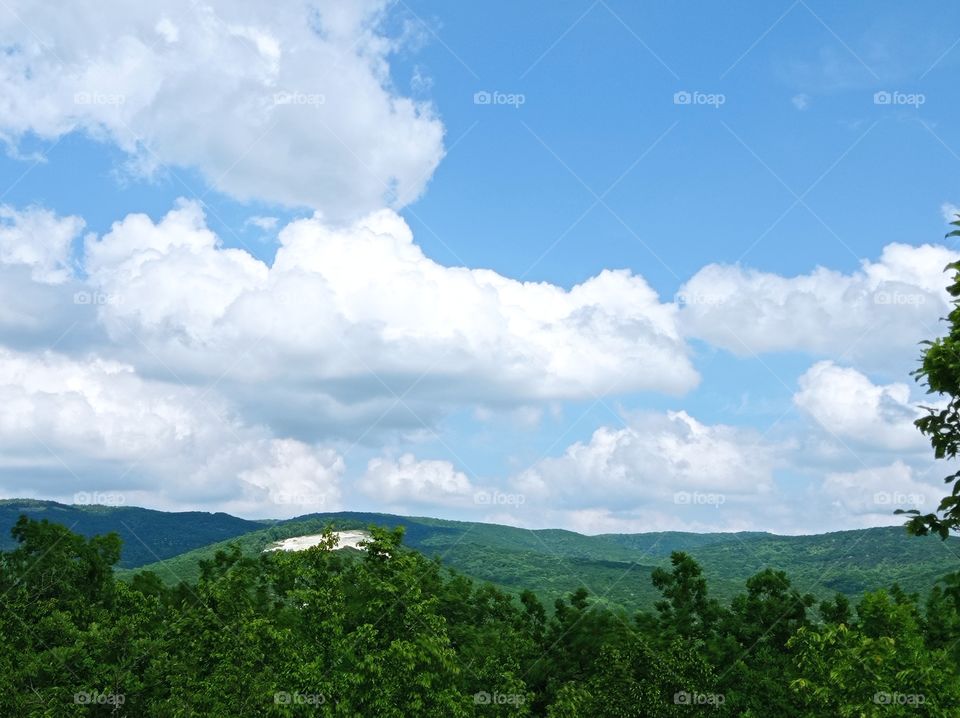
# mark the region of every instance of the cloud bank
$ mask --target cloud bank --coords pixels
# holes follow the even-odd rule
[[[430,105],[398,94],[390,76],[389,58],[405,41],[381,31],[387,0],[296,2],[273,5],[244,0],[238,2],[174,0],[163,4],[81,1],[57,8],[27,0],[11,0],[0,14],[0,84],[5,100],[0,106],[0,137],[14,148],[30,135],[53,140],[75,131],[121,148],[128,156],[127,170],[146,175],[164,168],[198,168],[210,185],[237,198],[318,209],[329,219],[353,218],[384,206],[401,207],[418,198],[443,155],[443,126]]]

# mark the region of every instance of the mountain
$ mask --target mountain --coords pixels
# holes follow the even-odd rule
[[[867,591],[898,583],[906,590],[931,586],[941,575],[960,569],[960,538],[909,537],[902,527],[873,528],[804,536],[781,536],[762,532],[712,533],[659,532],[589,536],[558,529],[532,530],[492,524],[358,512],[319,513],[282,521],[250,521],[219,513],[188,512],[170,513],[132,507],[79,507],[47,502],[17,500],[0,502],[0,529],[6,537],[20,513],[61,523],[86,536],[115,530],[125,540],[121,568],[154,570],[167,584],[198,578],[198,562],[235,543],[246,554],[254,556],[278,540],[317,533],[329,526],[341,530],[404,526],[406,545],[430,557],[439,557],[446,566],[480,581],[488,581],[510,592],[532,588],[546,603],[583,585],[594,596],[614,606],[630,609],[649,608],[659,596],[649,580],[652,569],[668,564],[671,551],[684,550],[701,563],[714,596],[725,601],[743,590],[746,579],[767,567],[785,571],[799,590],[824,598],[841,591],[854,600]],[[7,549],[13,543],[8,537],[2,545]]]
[[[26,499],[0,500],[0,549],[9,550],[17,545],[9,532],[22,513],[36,520],[44,519],[66,526],[76,533],[89,537],[114,531],[121,536],[123,543],[120,567],[132,568],[185,553],[193,549],[264,528],[264,522],[247,520],[222,513],[192,512],[167,512],[136,507],[88,505],[67,505],[55,502]]]

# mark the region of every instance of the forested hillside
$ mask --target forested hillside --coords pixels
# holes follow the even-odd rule
[[[0,642],[0,714],[7,716],[381,716],[385,717],[530,716],[604,718],[698,715],[821,718],[840,716],[955,716],[960,702],[960,574],[942,584],[873,591],[853,605],[841,595],[820,603],[782,572],[767,568],[750,577],[731,601],[717,601],[699,563],[685,552],[672,552],[668,565],[645,577],[661,598],[651,611],[613,611],[582,588],[546,606],[529,590],[515,597],[463,577],[403,546],[403,530],[375,529],[363,552],[332,552],[333,533],[324,545],[298,552],[275,551],[245,557],[237,547],[202,563],[197,581],[168,587],[154,574],[140,571],[124,582],[112,574],[122,546],[116,534],[88,539],[55,524],[22,519],[13,529],[18,548],[0,555]]]
[[[372,525],[390,528],[405,527],[405,544],[477,580],[489,582],[514,595],[528,589],[548,604],[558,597],[582,587],[604,603],[631,610],[652,608],[659,595],[648,580],[651,570],[668,564],[671,553],[681,549],[701,562],[714,594],[725,601],[734,597],[750,576],[770,566],[787,572],[798,585],[822,599],[841,591],[854,601],[867,592],[899,582],[902,586],[928,586],[960,564],[960,540],[908,536],[901,527],[877,528],[808,536],[780,536],[759,532],[697,534],[678,532],[589,536],[562,530],[530,530],[501,525],[357,512],[315,514],[284,521],[265,522],[249,521],[221,513],[186,512],[170,513],[132,507],[75,506],[25,500],[0,501],[0,529],[4,548],[14,547],[10,532],[20,512],[34,518],[47,518],[87,537],[115,531],[123,541],[118,575],[128,576],[141,567],[154,571],[167,585],[198,580],[201,561],[235,544],[245,556],[255,556],[277,540],[320,532],[328,526],[343,529],[365,529]]]
[[[123,545],[119,567],[135,567],[181,554],[187,551],[262,528],[265,523],[238,518],[222,512],[214,513],[196,511],[184,512],[168,512],[131,506],[68,505],[51,501],[41,501],[26,499],[0,500],[0,549],[10,549],[15,545],[10,530],[22,514],[37,519],[44,519],[70,527],[75,533],[88,537],[115,531],[121,538]]]
[[[960,541],[952,537],[947,543],[933,537],[911,537],[900,527],[878,528],[810,536],[777,536],[758,532],[702,534],[672,532],[626,535],[585,536],[571,531],[549,530],[535,531],[500,525],[349,512],[314,515],[284,522],[145,566],[170,584],[198,578],[199,562],[237,543],[244,555],[253,556],[281,538],[320,532],[327,524],[339,529],[364,529],[373,524],[390,528],[405,527],[405,544],[477,580],[490,582],[513,594],[529,589],[546,602],[582,587],[600,600],[629,610],[650,609],[659,596],[648,580],[652,568],[666,565],[673,550],[684,550],[702,563],[715,595],[729,601],[751,575],[771,566],[787,572],[807,591],[822,599],[841,591],[854,601],[866,592],[897,583],[927,586],[957,567]]]

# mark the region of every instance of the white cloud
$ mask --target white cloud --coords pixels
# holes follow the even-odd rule
[[[785,511],[777,507],[783,500],[772,475],[788,445],[770,441],[750,429],[702,423],[682,411],[662,414],[647,413],[629,416],[629,425],[623,428],[600,427],[587,442],[575,442],[558,456],[541,459],[526,470],[495,482],[474,482],[449,461],[420,460],[408,453],[397,459],[386,457],[372,459],[357,487],[379,507],[401,512],[429,510],[430,514],[455,512],[460,518],[532,528],[561,527],[586,533],[680,530],[700,531],[757,529],[757,516],[762,513],[766,528],[785,527]]]
[[[86,300],[101,299],[92,295],[88,288],[75,280],[56,284],[36,281],[31,269],[24,265],[5,265],[0,261],[0,345],[21,349],[41,349],[55,346],[62,351],[71,351],[103,344],[106,340],[105,333],[97,322],[96,309]]]
[[[941,205],[941,213],[945,221],[951,223],[957,220],[957,216],[960,215],[960,207],[953,203],[946,202]]]
[[[808,109],[810,102],[810,96],[805,93],[801,93],[791,97],[791,102],[797,110],[802,111]]]
[[[911,465],[901,460],[868,468],[845,451],[820,466],[811,466],[810,445],[815,439],[801,429],[787,441],[740,427],[703,424],[682,411],[633,416],[625,428],[600,427],[587,442],[574,442],[560,456],[544,459],[511,479],[502,493],[523,499],[513,510],[486,515],[484,519],[533,528],[560,526],[588,534],[660,531],[770,531],[784,535],[903,523],[903,517],[894,515],[895,508],[933,510],[941,490],[920,480],[931,465],[920,458]],[[846,376],[836,367],[824,362],[808,371],[798,402],[851,441],[864,436],[879,453],[918,443],[903,433],[913,428],[905,418],[913,415],[902,386],[875,387],[861,375]],[[854,419],[853,405],[859,404],[867,417],[861,422]],[[875,463],[883,454],[864,453],[864,460]],[[858,468],[848,471],[829,468],[853,464]],[[837,402],[828,404],[826,394],[835,393]]]
[[[876,385],[865,375],[855,369],[841,367],[829,361],[822,361],[813,365],[798,380],[800,389],[794,396],[794,402],[807,413],[827,432],[842,441],[879,451],[896,451],[923,450],[927,442],[912,423],[924,413],[910,401],[910,387],[903,383]]]
[[[938,319],[948,311],[947,278],[943,271],[946,264],[958,258],[957,252],[942,246],[893,244],[885,246],[878,262],[864,261],[859,271],[846,274],[819,267],[809,274],[789,277],[727,265],[707,265],[685,284],[678,295],[684,306],[680,316],[687,334],[743,356],[765,352],[798,350],[835,357],[847,356],[869,367],[900,367],[919,353],[917,342],[939,334]]]
[[[483,516],[484,522],[515,526],[532,530],[561,528],[588,535],[615,533],[643,533],[659,531],[680,531],[705,532],[718,530],[736,530],[722,528],[726,523],[727,515],[708,516],[706,522],[683,515],[678,511],[667,511],[643,509],[627,511],[620,511],[604,508],[562,509],[546,509],[539,506],[532,510],[492,512]]]
[[[725,503],[729,499],[755,497],[769,492],[772,487],[772,471],[776,461],[776,447],[750,430],[721,425],[706,425],[681,411],[635,416],[625,428],[601,427],[594,432],[589,442],[577,442],[568,447],[561,456],[543,459],[520,475],[513,484],[515,490],[525,495],[527,505],[542,503],[556,506],[585,508],[616,505],[628,509],[651,502],[675,501],[698,505]]]
[[[185,506],[210,505],[242,513],[269,516],[291,515],[316,508],[322,495],[325,507],[337,508],[339,503],[338,479],[343,469],[342,459],[330,449],[272,437],[266,428],[244,424],[223,400],[208,392],[142,379],[130,365],[94,357],[81,360],[50,352],[38,354],[0,350],[0,469],[7,491],[70,499],[73,492],[115,492],[148,498],[151,505]]]
[[[60,217],[49,210],[34,206],[21,210],[5,205],[0,205],[0,263],[8,265],[22,265],[30,268],[32,278],[37,281],[50,284],[62,283],[71,276],[71,254],[72,244],[79,236],[84,226],[83,220],[75,216]]]
[[[264,232],[272,232],[277,228],[279,221],[278,217],[268,216],[262,216],[256,215],[250,217],[245,221],[245,225],[252,225]]]
[[[941,489],[917,480],[914,470],[902,461],[896,461],[891,464],[848,472],[829,473],[822,482],[822,490],[831,503],[842,525],[849,527],[852,521],[859,526],[894,525],[905,523],[905,517],[893,513],[898,509],[908,510],[917,509],[926,512],[934,510],[939,501]]]
[[[245,292],[265,285],[269,268],[245,251],[221,248],[218,237],[205,226],[199,203],[181,201],[160,223],[154,224],[147,215],[133,214],[114,224],[110,232],[101,239],[88,237],[86,244],[85,266],[92,284],[116,299],[104,306],[106,316],[146,328],[170,327],[190,340],[201,342],[209,338],[209,333],[234,302]]]
[[[173,1],[162,4],[83,1],[56,9],[28,0],[12,0],[0,15],[0,41],[7,50],[0,57],[0,84],[5,100],[0,109],[0,135],[13,145],[29,133],[52,139],[76,130],[117,145],[131,156],[130,166],[149,171],[164,165],[198,168],[213,186],[236,197],[321,209],[328,218],[351,217],[384,206],[402,206],[418,198],[443,154],[443,127],[430,105],[398,95],[391,81],[388,60],[400,41],[385,36],[377,27],[388,7],[387,0],[360,0],[347,4],[331,1],[270,5],[244,0]]]
[[[386,209],[337,230],[314,218],[289,223],[279,234],[280,246],[270,266],[243,251],[221,247],[196,203],[182,202],[157,224],[143,215],[129,215],[101,239],[87,241],[86,266],[95,289],[118,300],[98,308],[105,324],[119,342],[131,332],[150,349],[139,359],[185,376],[201,375],[250,387],[249,400],[303,413],[309,403],[318,418],[355,411],[354,419],[368,423],[402,395],[401,405],[429,421],[441,406],[464,402],[494,402],[518,404],[646,390],[680,393],[694,386],[698,379],[676,325],[676,306],[662,302],[642,278],[625,271],[606,271],[568,290],[546,283],[518,282],[487,270],[445,267],[425,257],[402,218]],[[266,380],[275,382],[270,392],[259,391]]]
[[[64,490],[118,490],[153,506],[205,505],[248,515],[278,516],[339,508],[344,460],[320,438],[345,437],[376,443],[375,430],[423,430],[454,409],[473,404],[475,420],[532,427],[564,401],[647,390],[681,393],[698,382],[679,322],[694,326],[739,300],[752,309],[734,325],[753,340],[773,347],[828,351],[877,320],[894,346],[906,336],[908,315],[935,307],[937,317],[946,306],[941,268],[953,255],[944,247],[889,245],[880,259],[849,275],[820,270],[804,277],[786,278],[728,267],[705,268],[683,288],[681,307],[661,301],[645,280],[626,271],[606,271],[570,289],[545,283],[519,282],[490,271],[438,265],[423,254],[402,217],[386,209],[347,224],[332,225],[316,217],[292,221],[278,232],[279,247],[272,263],[224,246],[207,224],[199,203],[182,200],[161,220],[129,214],[101,237],[88,236],[74,276],[71,247],[83,224],[39,209],[6,210],[12,229],[0,265],[0,329],[6,349],[0,350],[0,447],[6,447],[0,470],[8,491],[49,495]],[[411,454],[373,460],[354,486],[384,508],[431,506],[514,523],[552,521],[591,531],[637,526],[731,530],[749,528],[757,510],[782,530],[803,529],[803,517],[778,513],[783,494],[774,474],[778,466],[797,468],[797,448],[745,428],[704,424],[683,411],[629,416],[625,428],[606,427],[494,487],[475,483],[450,462],[415,459]],[[863,373],[824,360],[801,376],[794,402],[827,431],[795,435],[804,452],[820,441],[823,451],[810,453],[830,474],[820,495],[840,526],[846,500],[832,495],[861,478],[834,437],[875,461],[874,453],[925,451],[907,384],[876,385]],[[77,330],[48,323],[39,313],[77,322]],[[63,342],[63,354],[35,353],[47,342]],[[18,242],[31,249],[41,235],[51,242],[27,256]],[[98,298],[85,306],[75,304],[74,295]]]
[[[368,465],[366,473],[359,484],[362,491],[385,505],[396,506],[424,505],[439,506],[465,506],[473,503],[475,487],[464,473],[455,469],[451,462],[438,460],[419,460],[409,453],[396,460],[384,457],[372,459]]]
[[[785,510],[781,502],[785,500],[782,496],[768,496],[761,505],[751,504],[742,506],[726,505],[719,508],[694,513],[681,507],[666,507],[625,511],[614,509],[579,509],[551,512],[539,519],[537,528],[562,526],[571,530],[590,535],[617,533],[621,534],[678,531],[698,533],[723,532],[748,532],[765,531],[782,535],[802,533],[809,530],[809,524],[802,523],[805,519]],[[795,523],[799,517],[801,523]]]
[[[32,349],[56,347],[66,351],[103,343],[106,335],[98,325],[94,305],[104,298],[94,295],[76,275],[78,263],[75,257],[79,238],[86,223],[78,216],[60,216],[48,209],[38,206],[20,208],[0,204],[0,345],[20,349]]]
[[[417,66],[414,69],[410,82],[411,90],[415,93],[425,93],[431,90],[433,86],[433,80],[430,76],[426,75],[421,67]]]
[[[261,463],[239,473],[239,479],[254,488],[252,501],[262,500],[264,494],[275,503],[289,506],[291,510],[307,508],[312,511],[329,511],[340,507],[339,479],[345,468],[344,460],[333,449],[313,447],[293,439],[281,439],[268,442],[269,454]]]

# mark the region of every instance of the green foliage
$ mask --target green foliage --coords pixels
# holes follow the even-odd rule
[[[662,568],[655,569],[651,575],[653,585],[662,593],[663,599],[657,602],[655,606],[660,616],[660,626],[664,635],[689,641],[706,639],[712,630],[719,612],[719,605],[708,598],[707,584],[700,566],[692,557],[682,552],[674,552],[671,556],[672,571],[669,572]]]
[[[784,572],[765,568],[745,581],[740,593],[726,604],[712,597],[706,571],[688,553],[672,552],[669,565],[651,572],[651,582],[660,595],[654,612],[632,614],[609,606],[582,587],[556,600],[549,612],[532,590],[514,596],[488,584],[479,584],[406,546],[402,527],[372,528],[366,551],[336,551],[331,525],[318,546],[301,552],[246,552],[238,545],[224,547],[197,564],[197,580],[170,586],[148,571],[120,581],[112,572],[122,549],[117,535],[86,538],[55,524],[23,518],[13,527],[16,549],[0,554],[0,716],[40,716],[428,716],[670,717],[704,713],[719,716],[953,716],[960,701],[956,644],[960,643],[960,575],[949,576],[922,597],[897,588],[866,594],[853,612],[842,595],[820,604],[821,623],[813,619],[814,597],[796,590]]]
[[[478,581],[491,583],[514,597],[529,589],[546,605],[582,587],[590,591],[594,601],[627,611],[650,610],[661,595],[647,578],[655,567],[669,568],[671,552],[684,550],[701,565],[713,597],[722,602],[733,600],[749,577],[768,567],[777,567],[821,600],[831,599],[838,591],[854,602],[868,592],[898,582],[903,585],[929,585],[956,567],[960,543],[955,537],[944,543],[933,537],[917,541],[896,527],[839,532],[816,536],[778,536],[756,532],[709,534],[666,532],[626,535],[584,536],[570,531],[550,530],[533,531],[505,526],[358,512],[327,513],[274,522],[247,521],[223,514],[195,512],[168,513],[131,507],[75,506],[28,500],[0,501],[0,531],[9,532],[21,511],[34,519],[47,518],[85,536],[115,532],[124,540],[117,575],[131,581],[137,568],[149,570],[168,586],[198,582],[201,562],[236,544],[244,555],[254,557],[277,540],[320,532],[329,524],[337,529],[362,529],[372,524],[390,528],[405,527],[405,544],[428,556],[444,556],[444,565]],[[13,548],[17,544],[12,538],[0,548]]]
[[[129,506],[75,505],[71,506],[55,502],[24,499],[0,500],[0,550],[10,550],[17,545],[10,537],[10,529],[22,515],[70,527],[73,532],[88,537],[115,532],[122,539],[123,548],[118,566],[133,568],[182,554],[191,550],[264,528],[264,522],[246,520],[223,513],[191,512],[168,512]]]
[[[647,579],[654,567],[669,568],[671,552],[682,549],[702,566],[714,598],[727,602],[737,595],[749,577],[768,567],[778,567],[822,601],[840,592],[854,602],[867,592],[898,582],[904,585],[930,585],[956,567],[960,539],[953,538],[945,543],[934,537],[919,539],[906,535],[900,527],[877,528],[809,536],[777,536],[760,533],[698,535],[673,532],[630,535],[586,536],[567,531],[533,531],[506,526],[385,515],[344,512],[318,515],[273,524],[268,527],[177,556],[143,566],[170,585],[199,579],[199,562],[236,543],[245,555],[255,556],[276,541],[294,536],[319,533],[328,524],[339,530],[362,529],[372,524],[393,528],[405,526],[405,544],[428,556],[443,556],[444,564],[480,582],[488,582],[517,597],[527,589],[549,606],[558,598],[582,587],[611,608],[631,611],[652,609],[661,594]],[[133,571],[121,571],[120,576],[132,577]]]
[[[801,627],[788,643],[800,674],[791,684],[800,699],[801,716],[840,716],[844,718],[867,716],[954,716],[960,701],[960,678],[957,674],[957,665],[941,650],[931,650],[925,646],[914,605],[909,602],[899,602],[885,592],[880,591],[866,596],[857,608],[859,620],[851,626],[840,624],[818,627]]]
[[[928,394],[934,394],[946,399],[946,407],[926,407],[927,414],[915,422],[920,431],[929,439],[936,459],[954,460],[960,448],[960,262],[947,264],[945,271],[953,271],[952,282],[946,289],[952,298],[953,308],[947,318],[947,335],[924,343],[921,366],[914,373],[915,378],[926,385]],[[919,535],[935,533],[945,539],[954,530],[960,529],[960,470],[946,476],[943,481],[951,487],[950,492],[941,500],[936,513],[921,514],[918,510],[897,511],[911,515],[907,525],[910,531]],[[958,228],[946,234],[947,238],[960,236],[960,214],[951,225]]]

